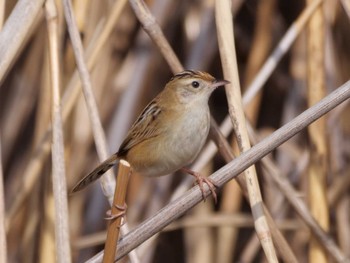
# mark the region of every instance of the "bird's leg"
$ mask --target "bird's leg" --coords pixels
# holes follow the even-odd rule
[[[180,169],[183,172],[191,175],[195,177],[196,179],[196,181],[202,193],[202,194],[204,201],[206,201],[206,197],[204,193],[204,190],[203,183],[206,183],[208,186],[211,192],[214,199],[215,203],[217,203],[217,195],[215,191],[216,186],[217,187],[213,181],[209,178],[207,178],[203,176],[198,173],[191,170],[185,167],[184,167]]]
[[[119,227],[123,226],[125,223],[125,219],[127,207],[126,202],[123,206],[115,205],[114,206],[120,211],[117,213],[112,213],[112,211],[111,209],[106,212],[106,215],[108,215],[104,218],[107,220],[114,220],[120,217],[122,217],[122,222],[120,226]]]

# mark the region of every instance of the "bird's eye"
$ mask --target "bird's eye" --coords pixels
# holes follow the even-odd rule
[[[199,86],[199,82],[197,81],[193,81],[192,84],[193,89],[194,88],[198,88]]]

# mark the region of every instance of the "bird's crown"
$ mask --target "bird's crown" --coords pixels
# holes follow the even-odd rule
[[[171,79],[171,81],[174,80],[178,79],[195,78],[199,78],[204,80],[207,81],[211,82],[215,80],[215,78],[211,75],[208,73],[200,71],[188,70],[184,70],[186,71],[183,71],[174,75]]]

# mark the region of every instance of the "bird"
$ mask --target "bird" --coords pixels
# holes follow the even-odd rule
[[[230,81],[217,79],[208,73],[202,71],[190,70],[185,70],[173,76],[163,89],[144,109],[133,124],[127,134],[118,151],[105,160],[90,173],[82,179],[73,187],[72,192],[73,193],[81,190],[104,174],[108,170],[118,163],[119,159],[123,159],[130,163],[132,171],[138,172],[142,175],[150,177],[167,175],[179,170],[194,176],[200,188],[204,200],[206,199],[204,193],[203,183],[207,184],[216,203],[217,197],[215,190],[216,185],[209,178],[202,176],[198,173],[186,168],[186,165],[192,163],[197,156],[204,145],[208,136],[210,125],[210,112],[208,102],[210,96],[217,87],[227,85]]]

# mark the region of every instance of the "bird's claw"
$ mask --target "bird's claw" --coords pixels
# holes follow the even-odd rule
[[[118,226],[120,227],[124,225],[126,221],[125,219],[126,215],[127,205],[125,204],[121,206],[119,205],[115,205],[113,206],[119,210],[119,212],[113,214],[111,209],[106,212],[106,215],[105,220],[114,220],[120,217],[121,217],[121,221],[122,223]]]
[[[194,177],[196,177],[196,181],[201,191],[202,195],[204,201],[206,201],[206,196],[205,196],[203,183],[207,184],[212,194],[215,204],[217,203],[217,195],[215,190],[217,187],[215,184],[211,179],[204,177],[199,174],[198,174]]]
[[[195,177],[196,179],[196,181],[201,191],[202,195],[204,201],[206,201],[206,196],[204,192],[203,182],[204,184],[205,182],[208,186],[210,191],[211,191],[215,204],[217,203],[217,195],[215,191],[215,188],[217,188],[217,186],[210,178],[204,177],[198,173],[193,171],[185,167],[181,169],[182,171],[191,175]]]

